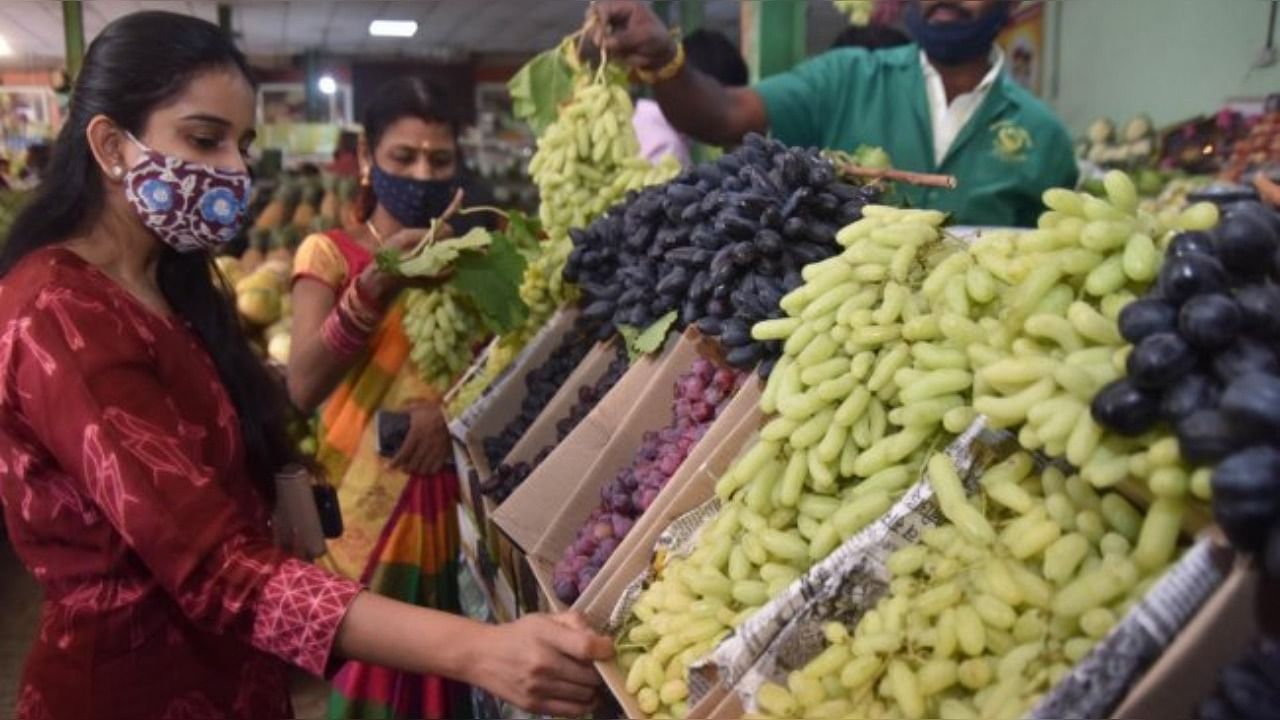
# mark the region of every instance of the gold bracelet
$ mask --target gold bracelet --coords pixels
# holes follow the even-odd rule
[[[638,79],[645,84],[652,85],[668,80],[676,76],[684,67],[686,60],[686,53],[678,30],[674,29],[670,33],[675,42],[676,50],[674,57],[663,67],[656,71],[637,69],[635,72]]]

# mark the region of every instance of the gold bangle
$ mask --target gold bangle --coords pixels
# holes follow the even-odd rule
[[[653,85],[674,78],[683,68],[686,61],[686,54],[678,30],[672,30],[672,39],[675,40],[676,50],[674,57],[664,66],[656,71],[637,69],[636,76],[642,82],[649,85]]]

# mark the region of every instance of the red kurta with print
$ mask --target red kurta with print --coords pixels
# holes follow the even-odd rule
[[[288,717],[287,662],[319,675],[327,664],[338,625],[360,586],[283,555],[270,541],[268,506],[246,476],[238,419],[209,356],[182,322],[156,315],[72,252],[56,248],[35,252],[0,281],[0,498],[15,551],[41,584],[46,594],[38,636],[21,683],[16,717],[34,720],[100,718],[275,718]]]

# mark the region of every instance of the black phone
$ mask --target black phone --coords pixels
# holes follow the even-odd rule
[[[341,537],[344,531],[344,523],[335,488],[327,484],[318,484],[312,486],[317,510],[323,535],[328,539],[336,539]]]
[[[410,424],[410,417],[408,413],[401,412],[379,411],[375,418],[378,443],[378,453],[385,458],[392,458],[398,453],[406,439]]]

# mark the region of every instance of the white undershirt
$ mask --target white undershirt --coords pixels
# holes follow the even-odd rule
[[[1004,66],[1005,56],[999,46],[993,46],[991,57],[992,67],[973,91],[959,95],[948,104],[942,76],[928,59],[924,52],[920,51],[920,60],[923,71],[933,133],[935,162],[941,164],[960,132],[973,117],[986,98]]]

